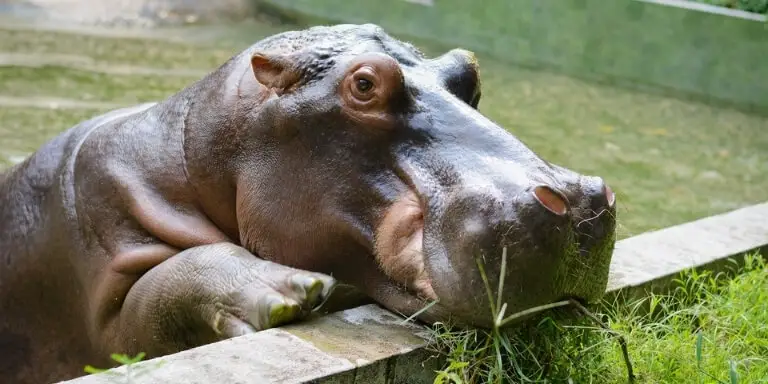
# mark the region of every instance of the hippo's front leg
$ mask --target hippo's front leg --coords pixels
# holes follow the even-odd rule
[[[334,279],[326,275],[302,271],[260,259],[241,247],[228,243],[221,243],[192,248],[175,255],[149,271],[137,281],[130,290],[122,307],[120,322],[121,335],[117,339],[119,345],[109,346],[122,351],[144,351],[150,356],[169,354],[200,345],[273,327],[302,318],[323,301],[335,283]]]

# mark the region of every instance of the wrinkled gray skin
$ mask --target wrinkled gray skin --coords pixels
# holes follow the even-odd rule
[[[600,178],[583,176],[544,161],[521,142],[477,111],[480,89],[477,64],[469,51],[455,50],[430,60],[410,45],[393,39],[375,25],[342,25],[281,34],[260,41],[196,83],[161,102],[113,111],[86,121],[59,135],[0,178],[0,376],[12,383],[39,383],[79,376],[85,364],[106,365],[108,353],[148,352],[149,358],[302,319],[327,296],[335,281],[351,284],[390,309],[411,315],[435,298],[440,302],[420,316],[423,321],[448,320],[467,325],[491,326],[491,314],[475,260],[481,258],[494,288],[498,281],[503,246],[509,250],[504,297],[510,313],[570,296],[591,301],[604,292],[614,240],[614,196]]]

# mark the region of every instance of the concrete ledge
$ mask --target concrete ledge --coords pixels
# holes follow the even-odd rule
[[[338,312],[298,324],[287,326],[200,347],[180,353],[140,363],[132,367],[133,384],[153,383],[182,384],[206,383],[281,384],[304,383],[416,384],[432,382],[438,360],[429,358],[423,348],[427,342],[425,329],[415,324],[402,324],[401,317],[372,304]],[[615,293],[627,290],[657,291],[666,285],[662,283],[685,269],[696,268],[715,268],[729,258],[740,259],[744,253],[756,250],[768,251],[768,202],[622,240],[617,243],[612,264],[608,292]],[[67,381],[71,384],[96,384],[122,382],[120,377],[126,373],[125,366],[104,373]]]
[[[196,348],[172,355],[135,364],[131,368],[132,383],[178,383],[193,384],[228,383],[251,383],[255,384],[276,383],[304,383],[345,373],[337,382],[386,383],[381,379],[393,374],[392,363],[379,364],[401,355],[405,355],[426,345],[426,339],[420,335],[425,329],[413,324],[401,324],[402,318],[374,304],[346,310],[298,324],[264,331]],[[104,373],[87,376],[65,382],[73,384],[101,384],[123,382],[129,373],[124,366]]]
[[[657,291],[681,271],[692,268],[720,269],[728,258],[733,258],[738,264],[743,254],[760,249],[768,257],[768,203],[762,203],[656,231],[649,232],[617,242],[612,261],[608,289],[609,293],[652,286],[651,291]]]

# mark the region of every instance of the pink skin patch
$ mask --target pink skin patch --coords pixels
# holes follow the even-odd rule
[[[605,184],[604,188],[604,192],[607,200],[608,205],[611,209],[614,206],[615,202],[615,194],[610,187],[606,184]]]
[[[422,248],[423,244],[423,213],[419,199],[412,191],[408,191],[395,201],[387,211],[377,230],[375,247],[377,260],[383,272],[391,279],[399,283],[403,284],[419,296],[429,299],[436,300],[437,296],[432,288],[431,281],[426,271]]]

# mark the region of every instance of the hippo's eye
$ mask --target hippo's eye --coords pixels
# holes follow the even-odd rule
[[[358,79],[357,78],[356,84],[357,90],[361,93],[365,93],[372,89],[374,84],[370,81],[366,79],[362,78]]]
[[[356,71],[352,76],[349,87],[352,94],[358,101],[367,102],[375,99],[378,92],[376,91],[377,85],[380,81],[380,76],[374,68],[370,66],[363,66]]]
[[[348,70],[340,80],[336,92],[340,102],[341,112],[351,118],[353,124],[373,128],[373,127],[387,130],[395,127],[395,116],[389,104],[399,102],[404,84],[403,75],[398,62],[392,57],[383,53],[367,53],[350,62]]]

